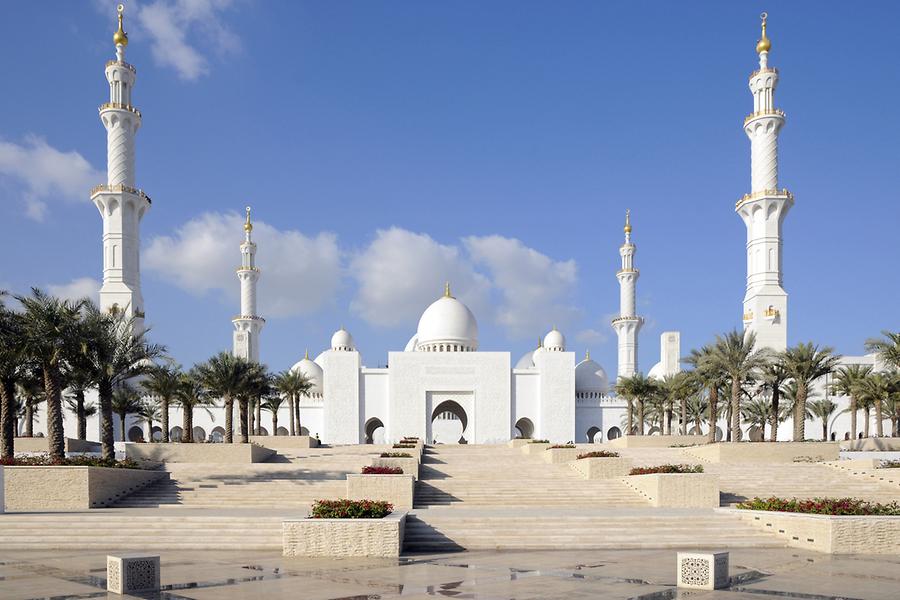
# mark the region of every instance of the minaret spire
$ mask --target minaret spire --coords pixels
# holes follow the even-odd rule
[[[767,35],[767,13],[761,13],[761,36],[755,48],[759,56],[759,69],[750,75],[749,88],[753,96],[753,112],[744,119],[744,130],[751,143],[751,191],[737,202],[736,211],[744,222],[747,229],[747,287],[743,303],[743,321],[745,330],[757,333],[757,346],[779,351],[787,347],[787,295],[782,286],[782,222],[795,200],[789,191],[778,188],[778,137],[785,122],[784,112],[775,107],[774,95],[779,79],[778,70],[767,65],[772,44]]]
[[[232,320],[234,326],[233,343],[233,354],[254,362],[259,362],[259,335],[265,323],[264,319],[257,315],[257,293],[256,286],[260,273],[255,263],[256,246],[251,237],[253,226],[251,219],[251,206],[245,208],[246,216],[243,226],[244,234],[244,240],[240,247],[242,260],[237,272],[241,290],[241,313]]]
[[[639,276],[639,272],[634,266],[634,256],[636,248],[631,239],[632,227],[630,219],[630,208],[626,212],[624,229],[625,240],[619,251],[621,259],[621,269],[616,273],[620,286],[620,315],[611,322],[617,334],[618,340],[618,364],[617,373],[618,377],[629,377],[637,372],[638,364],[637,358],[638,344],[638,334],[643,323],[642,317],[637,316],[635,308],[636,282]]]

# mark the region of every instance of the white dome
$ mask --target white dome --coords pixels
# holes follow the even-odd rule
[[[650,379],[655,379],[659,381],[663,380],[665,375],[664,368],[662,362],[657,362],[650,370],[647,377]]]
[[[595,361],[587,357],[576,365],[575,370],[575,385],[576,393],[585,392],[598,392],[603,394],[607,394],[609,390],[608,376],[602,366]]]
[[[331,349],[338,351],[353,351],[355,348],[353,339],[350,333],[342,327],[334,333],[331,339]]]
[[[563,334],[554,327],[544,338],[543,343],[544,348],[549,351],[565,351],[566,346]]]
[[[309,358],[308,353],[303,359],[293,365],[290,370],[292,372],[298,372],[306,376],[312,384],[312,388],[310,390],[310,394],[321,394],[323,390],[323,380],[324,372],[322,367]]]
[[[478,347],[478,328],[476,320],[473,314],[466,305],[450,295],[448,286],[445,295],[430,305],[423,313],[418,323],[416,351],[475,351]]]
[[[515,366],[516,369],[527,369],[535,367],[534,360],[534,355],[535,351],[533,350],[528,352],[520,358],[517,362]]]

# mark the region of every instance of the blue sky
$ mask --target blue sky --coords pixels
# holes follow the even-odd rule
[[[567,336],[570,350],[590,353],[614,374],[616,341],[608,320],[618,308],[617,271],[624,209],[632,208],[640,311],[648,320],[641,337],[640,364],[645,371],[658,359],[659,332],[682,330],[682,352],[739,325],[745,282],[745,228],[732,207],[749,188],[749,144],[740,125],[753,104],[745,80],[758,61],[754,51],[762,9],[770,12],[771,64],[782,72],[775,103],[788,114],[780,140],[780,181],[797,199],[785,223],[784,278],[789,297],[789,343],[810,340],[860,355],[864,339],[898,325],[900,189],[900,48],[896,43],[897,3],[781,2],[265,2],[258,0],[146,0],[127,3],[128,59],[139,71],[133,100],[145,117],[137,141],[137,182],[154,200],[142,227],[143,292],[152,336],[187,366],[231,345],[231,318],[238,310],[239,214],[249,202],[258,221],[264,361],[277,370],[327,346],[332,332],[342,323],[352,332],[368,366],[380,365],[414,333],[418,316],[448,280],[479,317],[481,349],[524,353],[555,323]],[[92,291],[101,275],[101,222],[87,190],[105,177],[105,134],[95,108],[109,97],[102,64],[114,55],[115,2],[5,3],[0,24],[0,60],[6,85],[0,95],[0,229],[7,248],[0,269],[0,287],[20,291],[34,284],[65,293]]]

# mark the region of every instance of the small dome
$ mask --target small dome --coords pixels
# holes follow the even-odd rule
[[[598,392],[603,394],[607,394],[609,390],[609,383],[607,374],[601,365],[595,361],[587,357],[576,365],[575,370],[575,385],[576,393],[585,392]]]
[[[565,351],[566,346],[563,334],[554,327],[544,338],[543,343],[543,348],[549,351]]]
[[[355,348],[353,339],[350,333],[343,328],[343,325],[339,330],[335,332],[331,339],[331,349],[338,351],[353,351]]]
[[[537,350],[531,350],[524,355],[519,359],[515,365],[515,369],[525,369],[534,368],[535,365],[534,360],[534,354]]]
[[[293,365],[290,370],[292,372],[298,372],[306,376],[313,384],[309,394],[321,394],[323,390],[323,383],[324,373],[323,368],[309,358],[308,353],[303,359]]]
[[[647,377],[650,379],[654,379],[660,381],[662,381],[665,376],[664,368],[662,362],[657,362],[650,370]]]
[[[425,310],[420,319],[417,330],[416,351],[476,351],[478,346],[478,328],[476,319],[467,306],[450,294],[448,286],[443,297],[434,302]]]

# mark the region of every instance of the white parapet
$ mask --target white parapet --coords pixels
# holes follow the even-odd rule
[[[107,555],[107,591],[122,595],[126,594],[153,592],[160,590],[160,557],[140,554]]]
[[[682,588],[712,590],[727,587],[729,580],[729,552],[707,553],[697,553],[677,552],[677,587]]]

